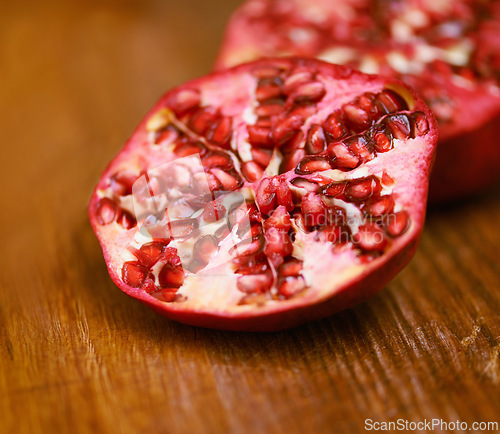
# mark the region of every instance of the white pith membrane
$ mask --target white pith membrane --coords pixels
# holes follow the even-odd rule
[[[434,113],[440,125],[440,140],[444,140],[455,135],[472,130],[478,125],[498,115],[500,108],[500,59],[497,48],[500,43],[500,5],[496,2],[444,0],[437,1],[419,0],[247,0],[234,14],[227,27],[225,40],[218,57],[217,67],[221,69],[259,58],[291,55],[313,57],[336,64],[342,64],[369,74],[381,74],[399,78],[414,87]],[[471,104],[482,108],[471,116]]]
[[[365,76],[361,84],[359,74],[319,62],[288,59],[239,68],[192,82],[166,95],[139,126],[132,139],[106,170],[91,203],[94,227],[103,247],[112,279],[130,294],[164,304],[166,310],[187,310],[214,313],[264,312],[285,306],[316,302],[332,296],[349,282],[361,279],[400,251],[419,232],[424,216],[427,177],[435,141],[434,120],[424,114],[425,107],[419,100],[417,108],[413,95],[405,87],[382,78]],[[319,238],[326,224],[305,227],[291,215],[291,228],[283,233],[293,242],[291,252],[282,257],[271,257],[266,252],[268,240],[264,237],[257,257],[264,258],[272,276],[272,285],[243,291],[238,283],[240,277],[262,273],[239,273],[238,259],[252,256],[241,253],[253,242],[240,233],[241,226],[228,224],[229,209],[239,200],[258,207],[262,233],[273,210],[265,213],[256,197],[262,181],[278,177],[280,185],[287,185],[294,199],[294,211],[301,212],[301,201],[307,191],[291,183],[298,178],[320,183],[318,188],[345,182],[344,191],[335,197],[316,191],[327,209],[337,207],[344,210],[346,237],[332,241]],[[326,144],[343,142],[354,136],[365,136],[383,124],[385,132],[392,116],[401,115],[409,119],[412,132],[402,139],[392,138],[391,150],[377,152],[372,149],[372,158],[351,169],[336,167],[333,162],[330,169],[304,174],[295,168],[286,172],[280,170],[292,142],[297,149],[303,149],[311,125],[322,125],[333,112],[365,95],[372,95],[376,98],[384,92],[398,96],[406,107],[378,116],[364,129],[337,139],[327,138]],[[304,67],[313,74],[307,83],[321,83],[325,94],[297,104],[290,95],[281,97],[289,111],[299,108],[314,108],[294,134],[281,145],[263,146],[250,143],[248,125],[258,124],[257,108],[270,102],[256,100],[257,76],[268,66],[278,70],[281,82]],[[208,123],[209,130],[223,117],[231,118],[232,136],[224,147],[193,131],[192,123],[201,106],[215,108],[220,116]],[[205,171],[221,180],[225,173],[242,180],[234,190],[221,188],[211,198],[223,204],[226,210],[223,217],[215,221],[205,221],[204,204],[193,205],[197,198],[211,193],[207,187]],[[270,157],[262,177],[254,182],[248,182],[242,174],[242,166],[251,160],[255,149],[269,149]],[[378,189],[359,202],[346,196],[351,180],[365,180],[374,177]],[[173,94],[186,91],[199,93],[199,102],[185,113],[175,114],[176,108],[168,106]],[[366,224],[377,227],[383,235],[383,247],[364,248],[355,237]],[[289,278],[303,283],[298,291],[284,292],[279,289],[287,279],[281,275],[280,265],[302,260],[302,269]],[[382,217],[369,216],[364,210],[369,200],[391,196],[395,208]],[[199,255],[194,246],[201,237],[218,236],[216,253],[198,267]],[[141,261],[140,249],[154,242],[165,244],[158,260],[148,265]],[[211,151],[222,151],[231,158],[232,167],[202,167]],[[164,285],[160,274],[181,261],[182,284]],[[404,212],[409,223],[395,236],[388,235],[387,228],[394,216]],[[124,173],[138,179],[126,194],[117,193],[115,180]],[[186,141],[190,144],[200,141],[207,150],[206,154],[178,155]],[[185,237],[174,233],[171,224],[195,221],[195,229]],[[125,277],[124,267],[128,264],[146,272],[145,278]],[[427,130],[417,134],[413,116],[416,111],[423,116]],[[275,193],[272,209],[283,208]],[[112,211],[102,212],[104,204],[110,204]],[[152,199],[157,213],[151,216]],[[123,215],[132,216],[123,224]],[[278,114],[269,119],[276,123]],[[235,244],[244,243],[235,251]]]

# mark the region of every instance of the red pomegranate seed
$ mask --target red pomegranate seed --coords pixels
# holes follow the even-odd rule
[[[96,212],[97,220],[101,225],[106,225],[110,224],[115,221],[120,212],[116,203],[112,200],[108,198],[103,198],[98,201],[96,208]]]
[[[131,251],[144,266],[150,268],[157,263],[164,253],[167,245],[169,241],[163,242],[157,242],[155,241],[142,245],[139,250],[135,249],[131,250]]]
[[[309,154],[318,154],[322,152],[326,149],[326,142],[324,132],[321,126],[317,125],[312,125],[309,130],[307,136],[306,145],[306,149]]]
[[[255,162],[264,168],[268,166],[271,160],[272,156],[272,150],[265,149],[259,148],[252,148],[251,153],[252,153],[252,157]]]
[[[110,186],[114,194],[118,196],[126,196],[132,194],[132,188],[135,181],[136,181],[139,176],[131,172],[124,171],[113,174],[110,178]]]
[[[373,198],[366,202],[363,208],[363,212],[367,215],[371,217],[380,217],[388,214],[392,212],[394,208],[395,203],[393,198],[391,195],[387,195],[376,198]]]
[[[266,126],[261,124],[256,123],[256,124],[247,126],[248,136],[248,141],[252,144],[258,146],[266,147],[270,147],[274,146],[271,137],[271,130],[270,126]]]
[[[367,129],[371,124],[371,122],[369,114],[354,103],[347,103],[342,106],[342,109],[349,127],[355,132],[359,133]]]
[[[333,142],[328,145],[327,153],[332,159],[332,164],[337,167],[342,168],[346,168],[351,169],[357,167],[361,161],[359,157],[353,154],[347,145],[342,142]]]
[[[159,300],[163,302],[171,302],[175,300],[178,296],[177,292],[178,288],[160,288],[150,294],[151,295]]]
[[[168,226],[168,233],[171,238],[185,238],[189,236],[194,230],[198,228],[198,223],[196,219],[190,218],[188,219],[176,220],[169,223]]]
[[[280,173],[288,172],[289,171],[294,170],[304,157],[305,157],[306,153],[304,149],[294,149],[284,155],[283,160],[280,167]]]
[[[223,218],[226,213],[226,209],[223,204],[212,201],[205,205],[202,215],[203,220],[208,223],[212,223],[217,221]]]
[[[395,184],[395,180],[390,176],[388,175],[386,171],[384,171],[382,177],[382,183],[387,186],[391,186]]]
[[[201,263],[205,264],[209,263],[212,258],[218,253],[218,242],[215,236],[211,235],[205,235],[198,240],[195,244],[193,248],[193,252]]]
[[[246,239],[234,246],[229,250],[229,255],[252,255],[256,254],[261,253],[264,246],[264,237],[260,236],[254,239],[250,238]]]
[[[184,88],[174,93],[169,97],[168,102],[169,107],[180,117],[187,112],[192,109],[196,107],[200,104],[201,98],[199,90],[195,89],[190,89]]]
[[[254,161],[249,161],[241,164],[241,171],[244,177],[250,182],[255,182],[262,178],[264,171],[262,167]]]
[[[324,156],[306,156],[301,160],[296,169],[295,172],[300,175],[310,174],[315,172],[328,170],[331,169],[331,166]]]
[[[206,147],[200,142],[192,142],[182,142],[176,145],[173,152],[179,157],[183,157],[196,154],[200,154],[202,157],[206,152]]]
[[[314,192],[318,191],[319,187],[319,185],[304,178],[299,177],[295,177],[291,182],[294,186],[300,188],[304,189],[309,192]]]
[[[370,145],[367,141],[364,136],[354,136],[346,140],[346,143],[353,154],[358,157],[364,162],[372,160],[374,157]]]
[[[323,129],[330,135],[332,139],[339,139],[345,136],[348,132],[348,131],[344,124],[342,120],[342,116],[341,112],[337,110],[330,114],[323,124]]]
[[[293,249],[293,245],[291,240],[287,232],[271,227],[265,234],[265,243],[264,252],[275,268],[282,264],[284,260],[283,258],[291,254]]]
[[[144,283],[145,279],[149,276],[150,272],[148,268],[138,262],[125,262],[122,268],[122,278],[123,282],[129,286],[136,288],[141,287]]]
[[[411,117],[414,124],[414,132],[413,137],[418,136],[422,136],[426,134],[429,130],[429,124],[425,115],[423,112],[418,111],[414,113],[413,113]]]
[[[232,134],[232,120],[228,117],[224,116],[209,129],[206,135],[207,139],[212,142],[224,148],[228,148]]]
[[[303,266],[303,261],[296,259],[290,259],[282,264],[278,269],[277,271],[280,276],[284,277],[297,276],[301,273]]]
[[[292,297],[297,295],[306,289],[306,284],[304,279],[301,275],[296,277],[288,277],[284,279],[279,287],[278,291],[281,296],[288,298]]]
[[[373,135],[374,147],[376,151],[381,153],[386,152],[392,149],[393,147],[392,139],[384,132],[380,131],[376,133]]]
[[[335,182],[325,185],[320,188],[320,193],[328,197],[337,197],[343,194],[344,194],[347,184],[348,183],[341,181],[343,182]]]
[[[173,125],[169,125],[161,130],[155,132],[154,144],[166,146],[171,144],[175,142],[180,136],[180,131]]]
[[[289,153],[294,150],[300,149],[304,149],[305,147],[304,133],[302,131],[298,131],[296,135],[290,140],[284,144],[281,148],[281,152],[287,154],[285,153]]]
[[[241,179],[237,173],[233,171],[233,173],[229,173],[223,170],[216,168],[214,168],[209,170],[214,175],[215,175],[220,182],[224,190],[229,191],[233,191],[241,187],[242,183]]]
[[[273,227],[285,232],[289,231],[291,227],[291,221],[290,216],[285,207],[280,205],[273,212],[269,218],[264,221],[264,228],[269,229]]]
[[[314,227],[324,225],[326,221],[327,215],[327,210],[326,206],[322,200],[320,196],[314,193],[306,193],[302,198],[301,208],[304,218],[304,222],[307,227]]]
[[[259,274],[253,274],[245,275],[238,277],[237,284],[237,288],[241,291],[245,293],[262,293],[267,291],[272,287],[273,281],[272,273],[269,271]]]
[[[332,206],[328,207],[327,212],[327,224],[329,225],[340,226],[345,226],[347,222],[347,217],[345,209],[339,206]]]
[[[373,93],[367,92],[357,98],[357,105],[363,110],[368,113],[371,119],[374,120],[378,118],[382,114],[379,109],[376,103],[376,97]]]
[[[252,255],[240,256],[233,259],[233,263],[235,266],[235,272],[239,274],[258,274],[263,273],[270,269],[267,261],[267,257],[262,253],[257,255]]]
[[[183,284],[184,280],[184,271],[182,266],[177,265],[173,265],[170,263],[166,263],[160,271],[158,275],[158,280],[161,288],[179,288]]]
[[[245,223],[238,227],[236,234],[242,239],[246,240],[247,239],[256,239],[261,235],[263,231],[260,222],[257,222],[251,223],[249,227],[246,221]]]
[[[271,79],[266,78],[260,80],[258,85],[256,89],[256,99],[260,102],[267,100],[272,99],[279,97],[282,93],[280,80],[275,78]]]
[[[293,138],[300,130],[304,122],[304,118],[300,114],[296,114],[285,117],[278,119],[274,124],[272,128],[272,138],[278,145],[282,145]]]
[[[408,109],[407,105],[403,98],[393,91],[386,89],[378,94],[376,102],[380,110],[384,113],[394,113],[399,111]]]
[[[405,211],[401,211],[387,217],[385,224],[385,229],[388,235],[394,238],[399,236],[403,234],[407,230],[409,226],[410,220],[409,214]]]
[[[290,95],[290,99],[296,102],[316,102],[321,100],[325,96],[326,92],[325,88],[323,83],[318,81],[312,81],[306,83],[300,84],[294,88]]]
[[[358,232],[353,235],[353,241],[362,249],[366,251],[376,251],[381,252],[386,248],[387,242],[383,231],[377,224],[373,223],[366,223],[358,228]]]
[[[194,112],[190,119],[188,123],[189,128],[197,134],[203,136],[207,131],[212,124],[215,123],[219,116],[219,114],[211,107],[201,107]]]
[[[294,208],[292,193],[285,179],[280,180],[276,177],[277,178],[273,178],[273,182],[275,189],[278,204],[284,206],[288,211],[292,211]]]
[[[202,163],[204,167],[211,168],[222,168],[227,169],[232,167],[232,161],[230,156],[226,153],[222,151],[211,151],[205,155],[202,159]]]
[[[117,223],[121,225],[124,229],[130,229],[136,226],[137,225],[137,221],[135,217],[129,212],[124,210],[122,210],[117,219]]]
[[[264,104],[260,104],[255,110],[255,114],[259,117],[269,117],[278,115],[282,113],[284,109],[284,105],[282,100],[269,100]]]
[[[316,239],[317,241],[333,243],[333,244],[341,242],[348,238],[348,232],[342,226],[328,225],[330,226],[325,226],[321,228],[321,229],[317,234]]]
[[[294,91],[298,86],[312,81],[313,77],[311,72],[306,70],[301,70],[303,71],[298,71],[293,73],[286,78],[283,84],[282,89],[284,93],[288,95]]]
[[[349,182],[345,191],[345,196],[348,200],[352,202],[365,201],[371,197],[379,194],[381,190],[381,185],[379,180],[373,176],[371,176],[364,178],[356,179]]]
[[[262,213],[268,216],[276,206],[277,202],[276,197],[276,193],[274,189],[271,178],[264,178],[259,185],[256,194],[256,200],[259,208]]]
[[[410,136],[411,128],[408,117],[405,115],[398,114],[400,115],[392,115],[387,117],[384,121],[390,129],[394,138],[401,140],[407,140]]]
[[[218,179],[211,173],[205,173],[206,179],[208,186],[211,191],[215,191],[220,190],[222,186]]]

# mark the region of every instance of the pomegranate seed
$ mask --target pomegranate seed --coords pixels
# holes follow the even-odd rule
[[[299,177],[295,177],[291,182],[294,186],[300,188],[304,189],[309,192],[314,192],[318,191],[319,187],[319,185],[304,178]]]
[[[314,193],[306,193],[302,198],[301,208],[304,218],[304,222],[307,227],[314,227],[324,225],[326,221],[327,213],[327,209],[320,196]]]
[[[332,225],[322,227],[320,231],[316,234],[316,240],[322,242],[327,242],[335,244],[348,239],[348,233],[344,231],[343,227]]]
[[[322,194],[328,197],[337,197],[343,194],[344,194],[347,184],[346,182],[335,182],[331,183],[321,187],[320,190],[321,194]]]
[[[248,136],[248,141],[252,144],[258,146],[266,147],[270,147],[274,146],[271,137],[271,131],[270,126],[266,126],[259,124],[256,124],[247,126]]]
[[[195,89],[188,89],[184,88],[186,89],[181,89],[174,93],[169,97],[168,104],[171,109],[180,117],[187,112],[192,109],[196,107],[200,104],[201,98],[199,90]]]
[[[407,110],[408,108],[406,103],[404,99],[395,92],[391,90],[387,89],[378,94],[376,103],[381,111],[386,114],[393,113],[403,110]]]
[[[278,97],[282,94],[280,82],[279,80],[272,78],[274,79],[261,79],[256,89],[256,99],[260,102]]]
[[[307,136],[306,145],[306,149],[309,154],[318,154],[322,152],[326,149],[326,142],[323,129],[318,125],[312,125],[309,130]]]
[[[182,266],[177,265],[173,265],[170,263],[166,263],[160,271],[158,275],[158,280],[161,288],[178,288],[183,285],[184,279],[184,271]]]
[[[206,147],[200,142],[182,142],[176,145],[173,152],[179,157],[183,157],[196,154],[200,154],[202,157],[206,152]]]
[[[137,221],[136,219],[130,212],[123,210],[120,214],[117,219],[117,223],[121,225],[124,229],[130,229],[136,226],[137,225]]]
[[[314,172],[327,170],[331,169],[330,163],[322,156],[306,156],[301,160],[296,169],[295,172],[300,175],[310,174]]]
[[[340,226],[345,226],[347,222],[347,217],[345,209],[341,207],[337,206],[332,206],[327,209],[327,224],[329,225]]]
[[[279,287],[278,291],[281,296],[288,298],[292,297],[297,295],[306,289],[306,284],[304,279],[301,275],[296,277],[288,277],[284,279]]]
[[[304,149],[305,147],[304,133],[302,131],[298,131],[296,135],[290,140],[284,144],[281,148],[281,152],[286,154],[287,153],[291,152],[294,150],[300,149]]]
[[[384,120],[387,125],[390,129],[394,138],[401,140],[405,140],[409,138],[411,129],[408,117],[405,115],[391,115]]]
[[[249,227],[244,221],[245,224],[240,225],[237,230],[236,234],[240,237],[240,239],[246,240],[250,238],[252,240],[256,239],[261,235],[263,231],[262,229],[262,225],[258,222],[251,223]]]
[[[257,274],[265,271],[269,269],[267,257],[262,253],[255,255],[249,255],[241,256],[234,258],[232,262],[235,266],[235,271],[240,274]]]
[[[116,173],[110,177],[110,186],[114,194],[118,196],[126,196],[132,194],[132,188],[135,181],[137,180],[138,176],[131,172],[124,171]]]
[[[175,142],[179,138],[181,133],[176,127],[172,125],[168,125],[168,126],[160,130],[156,131],[154,139],[154,144],[159,145],[167,146]]]
[[[264,168],[268,166],[270,161],[271,161],[272,155],[272,150],[263,149],[261,148],[252,148],[251,153],[252,153],[252,157],[254,161]]]
[[[387,221],[385,223],[385,229],[388,235],[394,238],[399,236],[403,234],[407,230],[409,226],[410,220],[409,214],[405,211],[401,211],[387,217]]]
[[[373,223],[367,223],[360,226],[357,233],[353,235],[353,241],[362,249],[366,251],[375,251],[382,252],[385,248],[387,244],[387,241],[381,228],[377,224]]]
[[[345,191],[345,196],[348,200],[352,202],[365,201],[371,197],[379,194],[381,190],[381,186],[379,180],[372,176],[367,177],[350,181]]]
[[[369,114],[370,118],[373,120],[377,118],[382,114],[376,104],[376,96],[372,93],[368,92],[358,97],[357,101],[357,105],[362,109]]]
[[[371,217],[380,217],[388,214],[392,212],[395,204],[392,195],[387,195],[376,198],[373,198],[366,202],[363,208],[363,212],[367,215]]]
[[[276,207],[276,193],[273,186],[271,178],[264,178],[259,185],[256,194],[256,200],[260,210],[264,215],[269,215],[272,210]]]
[[[285,232],[289,231],[291,227],[291,220],[289,214],[284,206],[280,205],[273,212],[269,218],[264,221],[264,228],[269,229],[273,227]]]
[[[148,268],[138,262],[125,262],[122,268],[122,278],[123,282],[129,286],[136,288],[141,287],[148,276],[149,276],[150,272]]]
[[[346,168],[351,169],[357,167],[361,161],[359,157],[352,154],[350,150],[347,145],[342,142],[333,142],[328,145],[327,153],[332,159],[332,164],[340,168]]]
[[[101,225],[106,225],[110,224],[115,221],[120,212],[116,203],[112,200],[108,198],[103,198],[98,201],[96,208],[96,212],[97,220]]]
[[[352,153],[353,154],[358,157],[364,162],[372,160],[374,156],[371,149],[369,149],[369,144],[366,139],[362,136],[353,136],[345,141]]]
[[[217,119],[220,115],[211,107],[201,107],[193,113],[190,119],[188,124],[190,129],[197,134],[202,136],[206,133],[209,128]]]
[[[266,231],[265,236],[265,243],[264,252],[275,268],[282,264],[284,260],[283,258],[291,254],[293,249],[292,242],[288,234],[284,231],[272,227]]]
[[[209,263],[212,258],[218,253],[218,242],[215,236],[211,235],[205,235],[198,240],[195,244],[193,248],[193,252],[201,263],[205,264]]]
[[[304,149],[294,149],[284,155],[283,160],[280,167],[280,173],[288,172],[296,168],[303,158],[305,157],[306,153]]]
[[[390,176],[388,175],[386,171],[384,171],[382,177],[382,183],[387,186],[391,186],[395,184],[395,180]]]
[[[212,223],[217,221],[221,219],[225,216],[226,210],[223,204],[212,201],[205,205],[202,215],[203,220],[208,223]]]
[[[241,291],[247,293],[262,293],[267,291],[271,288],[273,281],[272,273],[269,271],[264,273],[258,274],[245,275],[238,277],[237,284],[237,288]]]
[[[325,96],[326,92],[325,88],[323,83],[316,81],[312,81],[310,82],[301,84],[297,86],[293,90],[290,95],[290,99],[296,102],[318,102]]]
[[[210,141],[215,143],[222,147],[226,148],[229,146],[232,135],[232,121],[230,117],[223,116],[220,120],[213,125],[208,131],[205,137]]]
[[[289,65],[278,65],[274,66],[270,65],[262,65],[255,67],[252,71],[253,76],[260,79],[265,78],[270,78],[279,76]]]
[[[264,246],[264,237],[260,236],[253,239],[246,239],[229,249],[229,255],[252,255],[257,254],[261,252]]]
[[[263,104],[259,105],[255,110],[255,114],[259,117],[270,117],[278,115],[282,113],[284,109],[284,105],[282,100],[271,100]]]
[[[220,190],[222,186],[218,179],[211,173],[205,173],[205,178],[209,188],[211,191],[215,191]]]
[[[302,70],[304,71],[299,71],[292,74],[286,78],[284,82],[282,87],[283,91],[287,95],[291,93],[300,85],[305,84],[309,82],[313,79],[312,73],[310,71],[306,71]]]
[[[293,138],[300,130],[304,122],[304,118],[300,114],[295,114],[284,118],[278,119],[274,124],[272,130],[272,136],[274,140],[278,145],[282,145]]]
[[[153,242],[142,245],[139,250],[131,248],[131,252],[136,256],[140,263],[149,268],[156,264],[163,254],[169,241],[165,243],[161,242]]]
[[[347,122],[349,126],[353,131],[358,133],[364,131],[370,126],[371,122],[369,114],[354,103],[347,103],[342,106],[343,111]]]
[[[220,182],[224,190],[229,191],[233,191],[241,187],[243,182],[239,176],[235,173],[237,172],[229,173],[223,170],[216,168],[214,168],[209,171],[214,175],[215,175]]]
[[[273,178],[273,182],[275,186],[275,191],[277,196],[277,200],[278,204],[283,206],[289,211],[294,210],[294,205],[291,191],[285,179],[280,180],[277,178]]]
[[[241,171],[244,177],[250,182],[255,182],[262,178],[264,171],[262,167],[254,161],[249,161],[241,164]]]
[[[291,259],[284,263],[279,267],[277,271],[280,276],[284,277],[297,276],[301,273],[303,266],[303,261],[296,259]]]
[[[198,228],[198,223],[196,219],[190,218],[191,219],[186,219],[171,221],[173,222],[168,223],[168,227],[170,238],[185,238],[191,235],[194,230]]]
[[[419,111],[416,112],[411,115],[414,126],[414,132],[413,137],[418,136],[422,136],[426,134],[429,130],[429,125],[426,117],[424,113]]]
[[[232,161],[229,155],[222,151],[211,151],[202,158],[202,163],[204,167],[211,168],[222,168],[227,169],[232,167]]]
[[[332,139],[339,139],[345,136],[348,132],[348,131],[343,122],[341,112],[337,110],[329,115],[323,124],[323,128],[326,133],[330,135]]]
[[[375,133],[373,137],[375,150],[381,153],[386,152],[392,149],[393,147],[392,139],[384,132],[380,131],[376,133]]]

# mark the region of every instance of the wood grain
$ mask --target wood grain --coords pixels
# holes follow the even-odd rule
[[[2,190],[0,284],[0,433],[133,433],[362,432],[366,417],[378,421],[441,419],[445,421],[500,421],[500,195],[498,187],[480,198],[447,209],[431,210],[419,251],[413,261],[381,294],[361,306],[327,319],[284,332],[267,334],[229,333],[184,326],[162,318],[120,292],[110,281],[96,240],[86,218],[86,203],[101,171],[160,93],[176,84],[209,71],[219,43],[224,22],[239,1],[103,1],[10,2],[2,7],[0,18],[0,110],[2,130]]]

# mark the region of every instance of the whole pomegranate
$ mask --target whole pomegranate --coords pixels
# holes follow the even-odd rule
[[[347,65],[367,73],[384,74],[399,78],[414,87],[421,95],[436,116],[439,124],[439,143],[436,162],[430,182],[430,199],[436,202],[463,197],[469,194],[482,191],[500,177],[500,146],[497,129],[500,122],[500,2],[476,0],[249,0],[232,15],[216,65],[220,69],[263,56],[296,55],[314,57],[334,63]]]
[[[283,58],[262,60],[234,67],[187,83],[167,92],[141,123],[129,141],[104,172],[89,203],[89,218],[103,250],[110,276],[120,289],[166,316],[188,324],[232,330],[277,330],[320,318],[356,304],[380,290],[407,263],[415,251],[424,220],[429,172],[437,138],[436,120],[419,96],[398,80],[356,72],[348,68],[310,59]]]

